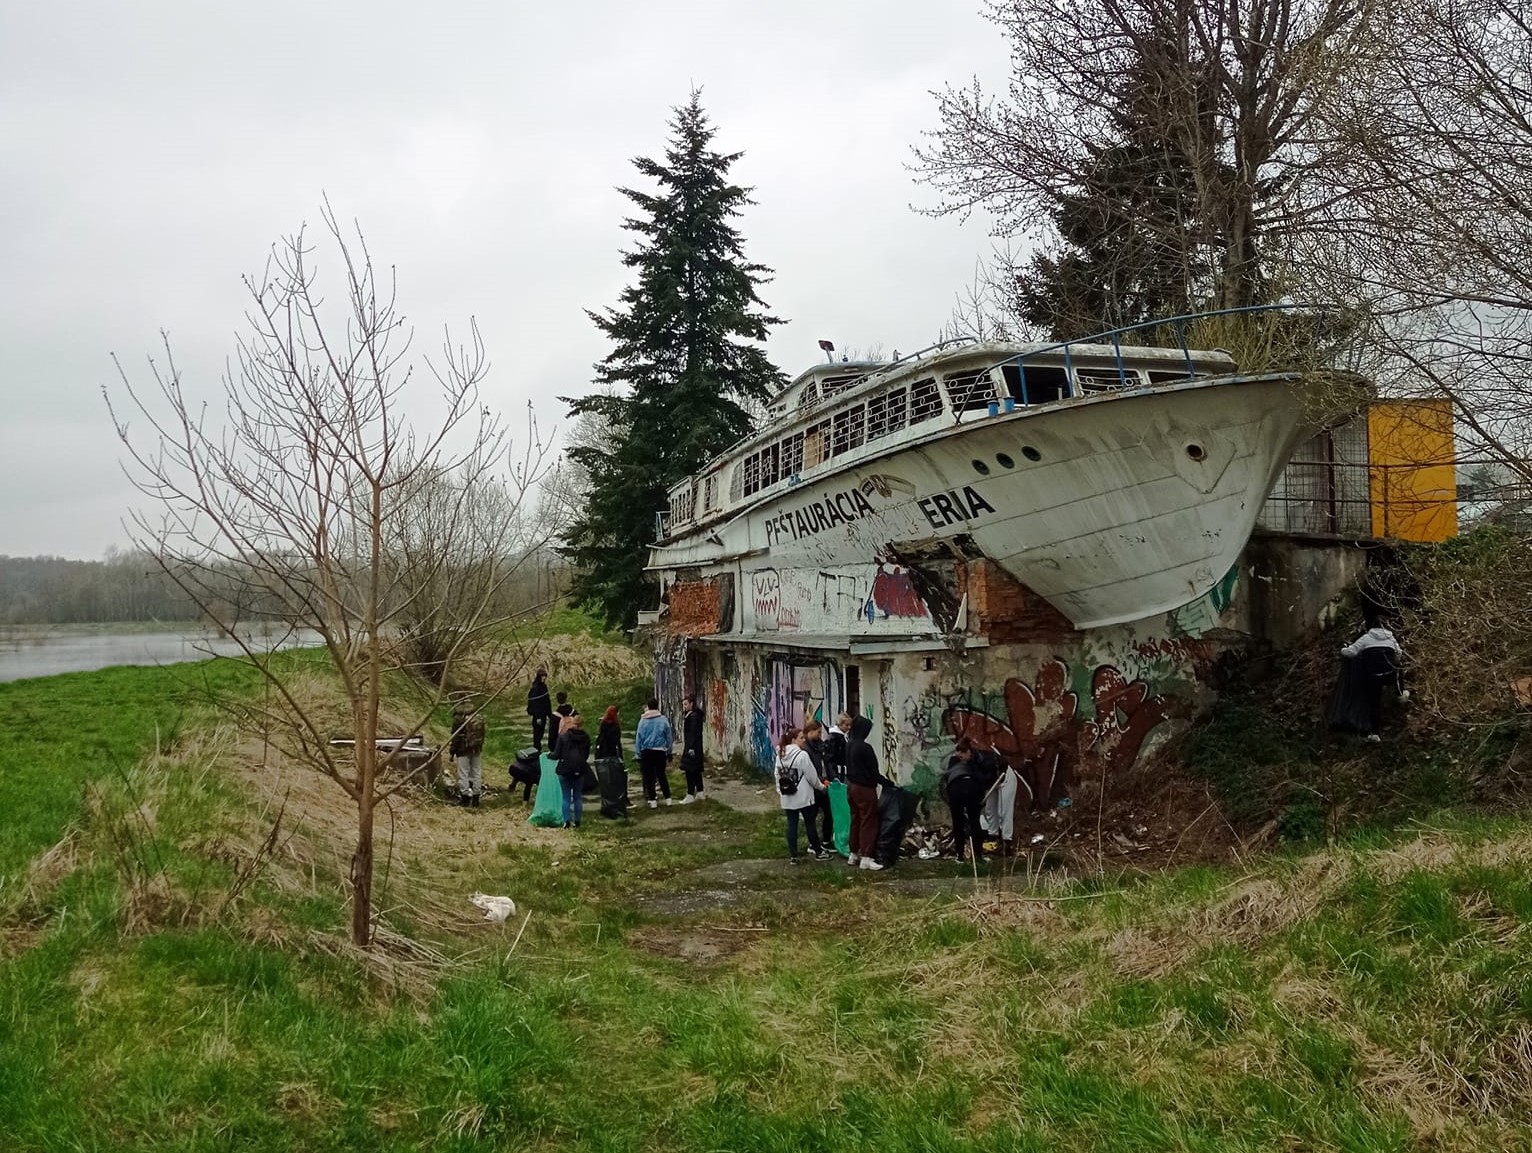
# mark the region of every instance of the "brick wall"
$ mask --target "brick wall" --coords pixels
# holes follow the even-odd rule
[[[667,631],[674,635],[701,636],[716,633],[719,628],[720,606],[720,589],[717,579],[678,581],[670,587]]]
[[[972,634],[987,637],[991,644],[1056,643],[1077,632],[1067,618],[995,564],[986,560],[976,560],[958,564],[956,574],[959,593],[968,597],[968,631]]]

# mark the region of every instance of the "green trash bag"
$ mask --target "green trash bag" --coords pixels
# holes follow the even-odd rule
[[[836,852],[843,856],[849,855],[849,831],[851,819],[851,813],[846,784],[839,781],[832,781],[827,786],[831,809],[834,847]]]
[[[563,824],[562,801],[562,791],[556,769],[557,762],[544,753],[541,757],[541,778],[536,790],[534,806],[529,818],[531,824],[543,827],[561,828]]]

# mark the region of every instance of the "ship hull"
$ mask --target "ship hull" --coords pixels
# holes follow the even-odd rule
[[[880,456],[864,459],[808,484],[792,486],[721,524],[653,550],[650,567],[661,570],[739,562],[744,567],[839,565],[880,560],[908,563],[936,554],[989,558],[1082,628],[1123,623],[1174,610],[1204,594],[1235,564],[1252,531],[1262,503],[1298,442],[1315,431],[1319,381],[1286,376],[1200,380],[962,421]]]

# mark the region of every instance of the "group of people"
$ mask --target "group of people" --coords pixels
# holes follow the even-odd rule
[[[556,694],[556,705],[550,698],[546,669],[538,668],[527,695],[527,712],[532,722],[533,744],[541,754],[544,735],[548,734],[548,750],[561,785],[564,827],[579,827],[583,812],[583,795],[594,772],[591,766],[592,746],[582,718],[563,691]],[[657,808],[661,797],[668,806],[672,801],[668,767],[675,756],[675,736],[669,719],[660,711],[657,697],[649,699],[636,727],[634,744],[648,808]],[[682,805],[706,799],[704,779],[703,715],[694,697],[684,696],[682,704],[680,766],[685,776],[686,790]],[[614,760],[620,764],[624,755],[619,712],[614,704],[606,708],[599,726],[593,753],[597,761]]]
[[[806,835],[810,855],[821,861],[832,858],[836,829],[829,791],[832,783],[844,784],[849,811],[847,860],[851,866],[873,871],[884,868],[877,858],[879,787],[896,787],[882,771],[875,747],[868,741],[872,720],[842,712],[828,728],[816,719],[784,732],[776,761],[779,803],[786,816],[786,839],[790,863],[798,864],[800,827]],[[554,694],[548,686],[546,669],[537,669],[526,698],[533,742],[539,757],[546,746],[560,784],[563,827],[580,827],[585,794],[595,773],[592,762],[615,761],[620,766],[624,756],[624,737],[616,705],[605,708],[593,744],[582,716],[563,691]],[[1004,769],[997,752],[978,749],[967,738],[960,740],[946,767],[946,791],[952,814],[954,847],[959,860],[968,849],[979,860],[983,835],[979,813],[986,795]],[[676,732],[655,698],[649,698],[632,737],[646,805],[652,809],[673,803],[668,766],[676,759]],[[486,730],[481,716],[461,700],[454,709],[450,750],[456,762],[459,805],[478,808],[482,795],[482,754]],[[682,805],[706,799],[704,776],[704,716],[694,696],[683,697],[680,725],[680,766],[686,782]],[[527,782],[524,797],[530,797],[532,782]]]
[[[878,815],[878,786],[893,787],[895,783],[882,774],[876,751],[867,739],[873,726],[871,720],[865,716],[852,717],[843,711],[827,731],[818,720],[809,720],[803,728],[788,728],[778,749],[777,778],[780,806],[786,814],[789,862],[798,864],[798,833],[800,824],[805,828],[811,855],[820,860],[830,859],[835,834],[833,812],[828,795],[831,783],[844,783],[850,812],[847,861],[851,866],[874,871],[884,867],[877,859]]]

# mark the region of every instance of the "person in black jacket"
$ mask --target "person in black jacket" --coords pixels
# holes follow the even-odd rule
[[[984,800],[999,775],[995,757],[976,748],[967,737],[959,740],[946,768],[946,788],[953,826],[954,853],[957,860],[964,860],[965,844],[971,844],[972,858],[975,862],[982,860],[982,830],[980,815]]]
[[[826,781],[838,780],[844,782],[846,765],[847,735],[851,727],[852,719],[849,713],[842,712],[826,732],[824,738],[824,764]]]
[[[705,799],[703,776],[703,728],[704,716],[693,696],[687,696],[683,698],[682,733],[682,750],[680,765],[686,780],[687,795],[680,803],[686,804]]]
[[[551,727],[549,735],[549,754],[557,759],[559,755],[558,740],[563,727],[569,716],[575,712],[575,707],[568,701],[568,692],[560,691],[556,696],[557,704],[551,716]]]
[[[562,796],[562,808],[564,828],[579,827],[581,822],[585,773],[589,763],[591,744],[589,736],[583,729],[583,721],[578,713],[571,713],[561,724],[559,749],[560,757],[556,771],[560,781]]]
[[[534,680],[529,688],[527,698],[527,712],[532,722],[532,737],[534,746],[541,752],[543,747],[545,733],[552,710],[549,689],[546,680],[547,674],[546,669],[539,667],[535,673]]]
[[[810,720],[804,729],[805,747],[820,779],[827,784],[832,779],[828,774],[826,741],[823,727],[818,720]],[[815,812],[807,817],[812,831],[818,823],[820,843],[833,848],[833,815],[827,787],[815,792]]]
[[[852,721],[846,756],[846,780],[851,812],[848,864],[870,870],[879,870],[884,867],[876,860],[878,832],[878,785],[893,787],[894,783],[881,773],[876,752],[867,740],[872,727],[871,719],[859,715]]]

